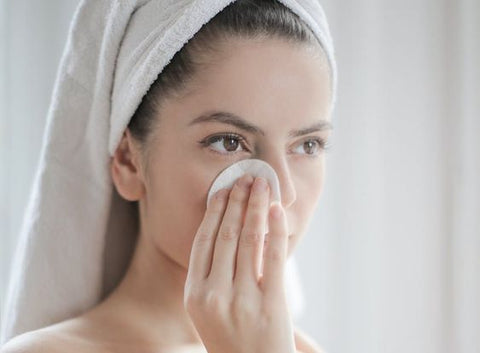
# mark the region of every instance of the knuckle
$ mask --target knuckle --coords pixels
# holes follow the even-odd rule
[[[231,314],[234,321],[238,322],[246,320],[250,322],[258,316],[258,313],[251,299],[245,295],[237,295],[232,302],[231,309],[232,313]]]
[[[212,199],[207,206],[207,209],[206,216],[211,215],[215,216],[223,213],[224,208],[227,200],[228,200],[228,195],[231,193],[227,190],[225,190],[219,195],[214,195]]]
[[[219,214],[223,211],[225,199],[215,199],[212,203],[211,207],[210,208],[210,213],[214,215],[218,215]]]
[[[275,248],[271,249],[265,253],[265,257],[271,262],[275,263],[279,263],[283,261],[284,256],[283,252],[279,249],[278,248]]]
[[[203,297],[202,304],[207,309],[209,313],[215,314],[221,316],[225,314],[227,302],[225,298],[226,297],[221,291],[212,289],[206,292]]]
[[[265,305],[260,315],[258,320],[259,326],[264,327],[270,327],[275,321],[275,310],[272,305]]]
[[[240,239],[241,243],[244,245],[255,245],[259,243],[260,242],[262,237],[262,233],[257,229],[245,229]]]
[[[226,303],[225,294],[219,289],[213,289],[203,285],[191,285],[185,293],[184,296],[184,306],[187,312],[192,315],[199,316],[206,314],[218,316],[223,316],[225,311]]]
[[[190,284],[186,289],[184,295],[184,305],[187,311],[188,312],[193,313],[197,311],[201,308],[204,301],[204,292],[203,287],[197,284]]]
[[[231,201],[236,202],[242,202],[244,201],[246,197],[246,193],[244,189],[241,187],[237,185],[235,185],[229,197]]]
[[[228,240],[227,241],[236,239],[237,235],[237,230],[232,226],[228,226],[228,225],[221,228],[219,233],[219,237],[224,240]]]
[[[197,234],[195,238],[196,242],[200,243],[204,243],[209,242],[213,239],[213,234],[211,234],[203,230],[200,230]]]

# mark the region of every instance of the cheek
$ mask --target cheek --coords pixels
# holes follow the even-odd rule
[[[290,255],[293,251],[297,244],[303,236],[317,206],[323,189],[324,181],[323,169],[320,174],[303,174],[299,180],[302,180],[297,185],[296,189],[297,193],[297,198],[290,211],[290,215],[289,222],[293,235],[289,242],[288,254]],[[314,175],[309,178],[305,178],[305,175]]]
[[[297,191],[295,204],[298,208],[296,211],[296,215],[300,218],[304,220],[308,219],[316,206],[322,192],[324,183],[324,170],[323,165],[319,168],[313,168],[310,170],[303,170],[297,176],[296,191]]]
[[[187,269],[192,243],[198,228],[203,219],[206,209],[206,203],[208,191],[217,174],[212,172],[212,168],[207,168],[203,165],[192,162],[176,167],[174,174],[171,168],[168,177],[163,172],[163,178],[169,182],[157,183],[152,189],[155,200],[152,204],[152,209],[159,210],[155,218],[150,211],[152,230],[154,243],[158,250],[166,253],[180,265]]]

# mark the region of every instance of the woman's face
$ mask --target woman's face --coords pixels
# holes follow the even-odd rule
[[[143,205],[142,230],[155,247],[183,267],[188,268],[189,256],[193,239],[205,213],[207,196],[210,186],[219,173],[232,164],[244,159],[260,159],[270,164],[276,172],[280,181],[281,200],[286,212],[290,234],[288,252],[289,256],[305,230],[322,192],[325,173],[325,153],[317,139],[326,141],[330,134],[329,125],[330,84],[326,59],[318,53],[280,40],[271,39],[261,42],[236,39],[224,45],[223,56],[206,71],[198,72],[193,84],[196,89],[184,97],[167,99],[163,104],[151,148],[148,175],[145,181],[145,195],[140,201]],[[200,117],[207,117],[215,112],[218,120],[206,118],[195,120]]]

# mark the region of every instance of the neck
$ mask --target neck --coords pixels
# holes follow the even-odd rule
[[[186,269],[173,260],[166,254],[157,249],[151,241],[143,234],[139,234],[135,250],[129,267],[124,277],[120,283],[102,304],[103,309],[122,321],[132,323],[142,340],[146,340],[150,342],[160,339],[164,343],[165,339],[174,344],[201,344],[201,340],[183,304]]]

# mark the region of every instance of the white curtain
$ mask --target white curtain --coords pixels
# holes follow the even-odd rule
[[[480,0],[337,1],[321,0],[329,19],[336,48],[339,68],[339,98],[334,117],[332,148],[328,154],[325,189],[308,233],[299,245],[296,256],[302,280],[307,309],[298,325],[314,336],[329,353],[478,353],[480,347]],[[0,292],[4,294],[12,254],[36,167],[51,91],[70,20],[77,2],[73,0],[13,0],[0,2],[0,197],[1,238],[0,243]]]

